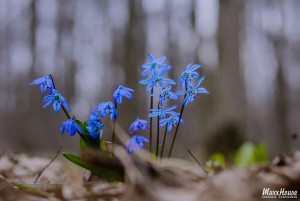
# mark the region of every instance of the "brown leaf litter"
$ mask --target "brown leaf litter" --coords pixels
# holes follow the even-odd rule
[[[283,155],[276,157],[271,164],[261,164],[255,165],[249,168],[230,168],[218,171],[214,173],[207,173],[196,164],[182,160],[176,159],[152,161],[143,155],[138,155],[130,156],[122,148],[116,147],[115,152],[115,158],[110,160],[103,160],[101,154],[94,152],[89,152],[84,155],[85,160],[92,163],[96,166],[108,165],[113,164],[115,168],[117,164],[125,171],[125,183],[119,182],[108,183],[96,177],[68,162],[54,161],[43,173],[41,177],[38,181],[38,186],[32,190],[21,189],[15,186],[16,183],[27,185],[32,184],[36,176],[49,162],[51,158],[34,157],[30,157],[24,154],[8,151],[0,153],[0,200],[7,201],[13,200],[14,201],[22,200],[39,201],[47,200],[56,201],[80,201],[107,200],[116,201],[120,200],[129,201],[215,201],[219,200],[230,201],[244,201],[273,200],[271,199],[263,199],[262,194],[263,188],[293,190],[300,192],[300,151],[295,152],[289,156]],[[51,184],[57,184],[56,188],[48,188]],[[275,200],[290,200],[277,198]],[[116,164],[115,160],[120,161]]]

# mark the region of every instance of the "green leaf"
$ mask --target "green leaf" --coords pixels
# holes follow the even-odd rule
[[[211,161],[213,161],[220,165],[223,169],[224,168],[226,163],[225,161],[226,161],[224,156],[223,154],[219,152],[214,152],[216,153],[213,153],[210,157],[208,161],[208,163]]]
[[[268,160],[267,153],[267,149],[265,144],[261,143],[259,144],[257,144],[254,150],[254,161],[255,163],[260,162],[267,162]]]
[[[82,137],[80,137],[80,148],[81,152],[85,151],[85,150],[89,149],[89,147],[85,141],[84,141]]]
[[[159,144],[158,147],[158,153],[160,153],[162,148],[162,144]]]
[[[43,185],[44,184],[28,184],[18,183],[14,183],[14,185],[18,187],[20,189],[29,190],[40,191]],[[52,190],[61,189],[62,187],[62,185],[60,184],[46,184],[47,190]]]
[[[108,152],[105,142],[106,141],[100,140],[100,150],[106,152]]]
[[[82,122],[74,117],[76,122],[81,128],[83,132],[82,136],[81,134],[80,137],[81,138],[80,145],[81,151],[83,151],[87,149],[88,148],[98,148],[99,146],[99,139],[95,139],[91,136],[86,128],[87,124],[87,122]],[[101,134],[100,137],[102,134],[101,132]]]
[[[260,162],[264,162],[268,161],[267,156],[267,152],[266,145],[261,143],[256,145],[250,142],[246,142],[242,144],[242,145],[237,151],[235,154],[234,159],[234,164],[237,166],[249,166]]]
[[[112,170],[112,169],[97,167],[84,161],[79,157],[70,153],[66,152],[63,152],[64,157],[65,157],[72,162],[79,166],[91,171],[91,172],[100,176],[108,181],[122,181],[124,180],[124,176],[121,172]]]
[[[150,152],[150,158],[153,160],[155,160],[157,157],[155,152]]]
[[[87,124],[88,123],[84,122],[79,121],[81,120],[75,119],[76,123],[80,126],[83,132],[83,135],[88,136],[89,136],[89,133],[87,129],[86,128]]]
[[[234,164],[237,166],[248,166],[252,164],[253,162],[253,154],[255,147],[256,146],[252,143],[250,142],[246,142],[242,144],[236,152],[234,156]]]

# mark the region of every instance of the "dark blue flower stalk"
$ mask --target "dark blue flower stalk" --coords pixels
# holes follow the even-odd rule
[[[149,117],[153,117],[157,116],[158,117],[157,122],[157,131],[158,131],[157,133],[156,156],[158,156],[159,146],[159,132],[160,120],[165,118],[168,115],[170,115],[176,112],[172,111],[173,109],[177,108],[177,105],[170,106],[166,108],[160,108],[158,103],[158,107],[157,109],[153,109],[149,110],[152,112],[147,116]]]
[[[74,119],[68,119],[68,120],[63,122],[61,126],[61,132],[63,135],[65,131],[71,135],[69,136],[73,136],[75,135],[77,131],[82,134],[83,133],[81,127],[76,123]]]
[[[127,152],[130,154],[132,154],[134,151],[139,150],[139,149],[144,147],[144,143],[149,143],[149,140],[146,138],[142,136],[136,135],[133,136],[127,140],[125,144]]]
[[[180,118],[180,114],[176,112],[172,112],[172,113],[167,115],[167,117],[163,118],[160,122],[160,126],[162,126],[166,125],[166,126],[163,139],[162,147],[160,157],[162,157],[164,150],[165,143],[166,137],[167,132],[170,132],[173,126],[176,126],[178,123]],[[184,123],[184,122],[181,118],[180,123]]]
[[[170,79],[166,78],[164,78],[164,76],[167,71],[168,70],[172,68],[172,67],[167,64],[163,64],[162,62],[166,60],[166,56],[161,57],[156,60],[154,56],[150,53],[148,53],[148,57],[150,62],[144,64],[142,67],[146,69],[141,73],[141,76],[144,76],[150,72],[151,72],[151,77],[144,80],[139,81],[139,83],[145,85],[147,84],[146,91],[151,91],[152,95],[154,91],[154,87],[157,87],[158,85],[162,88],[164,88],[164,84],[166,83],[174,85],[176,82]],[[153,120],[151,116],[150,119],[150,137],[149,135],[150,143],[150,152],[152,152],[152,132]],[[150,99],[150,108],[152,111],[153,107],[153,96],[151,96]]]
[[[167,126],[166,124],[165,129],[163,140],[161,151],[160,156],[161,159],[163,157],[163,153],[166,139],[167,131]]]
[[[150,131],[149,135],[150,141],[149,150],[151,154],[152,152],[152,138],[153,132],[152,134],[153,129],[152,131],[153,122],[153,118],[151,116],[150,119]],[[150,100],[150,111],[153,107],[153,98],[151,95]],[[151,94],[153,94],[153,89],[154,91],[153,87],[151,90]]]
[[[159,149],[159,145],[160,131],[160,118],[157,118],[157,132],[156,147],[156,158],[158,155]],[[158,101],[158,104],[157,109],[160,109],[160,104]]]
[[[205,75],[198,80],[194,86],[193,87],[190,83],[189,87],[186,83],[186,91],[179,91],[176,93],[184,95],[183,103],[181,109],[179,118],[178,122],[181,122],[181,120],[183,113],[184,109],[188,102],[192,102],[200,93],[208,94],[209,93],[205,88],[201,88],[199,87],[204,79],[205,79]],[[168,158],[170,158],[173,148],[174,144],[178,131],[180,123],[178,123],[176,127],[175,133],[173,138],[171,146],[168,154]],[[199,65],[198,69],[200,67]],[[186,75],[181,75],[184,76]]]
[[[157,93],[151,94],[151,96],[154,96],[159,95],[158,110],[164,105],[166,98],[170,98],[174,100],[177,100],[179,98],[178,94],[175,93],[170,91],[172,87],[172,85],[167,86],[169,87],[164,88]],[[157,141],[156,152],[156,156],[158,156],[159,148],[160,129],[160,118],[158,118],[157,121]],[[166,132],[164,135],[164,141],[165,139]]]

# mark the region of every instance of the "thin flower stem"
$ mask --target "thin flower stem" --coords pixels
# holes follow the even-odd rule
[[[71,120],[71,117],[67,111],[63,104],[61,104],[61,106],[63,110],[63,111],[69,120],[70,118]],[[55,89],[55,85],[54,80],[51,74],[48,75],[52,78],[51,79],[53,84],[53,89]]]
[[[159,145],[160,131],[159,126],[160,122],[160,118],[158,115],[157,122],[157,132],[156,147],[156,158],[158,155],[159,149]],[[160,108],[159,103],[158,101],[158,105],[157,108],[159,109]]]
[[[181,111],[180,110],[180,115],[177,126],[176,127],[175,133],[173,138],[172,142],[168,156],[168,158],[170,158],[173,148],[174,144],[178,131],[180,123],[184,109],[184,104],[182,104]]]
[[[64,112],[68,119],[71,119],[71,117],[63,105],[61,105],[62,108]]]
[[[117,118],[115,116],[114,119],[113,123],[112,136],[112,154],[114,151],[115,137],[115,130]],[[117,111],[117,104],[115,101],[114,105],[115,103],[115,108]]]
[[[165,141],[166,141],[167,129],[167,125],[166,125],[163,139],[162,147],[160,155],[161,159],[162,158],[164,149]]]
[[[170,157],[171,156],[174,144],[176,138],[180,123],[183,113],[185,105],[184,106],[184,101],[186,97],[186,93],[183,99],[183,103],[181,108],[180,115],[176,128],[174,136],[172,142],[169,152],[168,157],[169,159]],[[187,85],[185,88],[185,91],[187,91]]]
[[[208,173],[208,172],[201,164],[190,150],[191,149],[187,149],[188,152],[200,167],[204,172]]]
[[[34,185],[36,183],[42,174],[53,162],[58,156],[61,151],[61,150],[63,146],[62,142],[60,145],[60,146],[55,155],[50,161],[38,174],[34,181]]]
[[[154,118],[150,117],[150,127],[149,142],[150,140],[149,145],[149,150],[151,154],[152,152],[152,125],[153,119]],[[150,99],[150,108],[152,111],[153,107],[153,96],[151,96]],[[151,94],[153,94],[153,87],[151,90]]]

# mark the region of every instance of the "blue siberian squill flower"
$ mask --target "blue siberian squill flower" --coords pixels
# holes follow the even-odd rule
[[[48,76],[45,76],[38,78],[31,82],[30,83],[29,85],[33,85],[37,86],[40,85],[41,92],[44,93],[48,87],[50,90],[50,94],[54,88],[51,76],[50,75],[46,75]]]
[[[65,108],[65,109],[71,112],[70,106],[69,105],[66,100],[57,90],[53,89],[52,88],[52,93],[44,97],[43,102],[46,102],[44,106],[42,107],[44,108],[53,103],[53,108],[55,112],[58,112],[61,106],[61,103]]]
[[[149,140],[145,137],[137,135],[135,135],[133,136],[127,140],[125,144],[127,152],[130,154],[132,154],[134,151],[139,150],[139,149],[144,147],[144,143],[149,143]]]
[[[155,96],[159,95],[159,105],[162,106],[165,102],[166,98],[169,98],[174,100],[178,100],[179,96],[175,92],[171,92],[172,85],[167,86],[169,87],[164,88],[158,92],[153,94],[151,94],[151,96]]]
[[[143,130],[147,130],[145,129],[149,128],[148,122],[145,120],[137,118],[130,126],[128,132],[131,134],[135,133],[140,127]]]
[[[152,55],[154,54],[148,53],[148,57],[150,62],[145,63],[142,67],[146,69],[139,75],[144,76],[150,72],[152,72],[152,75],[154,71],[158,68],[160,68],[168,70],[172,68],[172,67],[167,64],[163,64],[163,63],[166,59],[168,57],[164,56],[160,57],[156,60],[154,56]]]
[[[62,134],[64,134],[65,131],[71,135],[69,136],[73,136],[75,135],[77,131],[81,134],[83,133],[81,127],[76,123],[74,119],[68,119],[68,120],[63,122],[61,126],[61,130],[60,128]]]
[[[198,78],[200,76],[199,73],[195,72],[194,71],[202,66],[198,64],[195,64],[189,63],[185,68],[182,74],[181,73],[180,84],[180,90],[181,88],[182,90],[184,83],[187,88],[190,86],[192,78]]]
[[[172,114],[176,112],[172,111],[173,109],[177,108],[177,105],[172,105],[174,106],[170,106],[165,108],[155,108],[150,110],[151,112],[148,116],[149,118],[157,116],[161,119],[165,117],[168,114]]]
[[[152,77],[148,78],[144,80],[139,81],[139,83],[144,85],[147,84],[149,85],[146,88],[147,93],[149,91],[155,87],[159,86],[158,85],[162,88],[163,88],[165,83],[173,85],[177,84],[176,83],[175,81],[169,78],[164,78],[164,76],[167,70],[165,69],[164,69],[158,73],[155,70],[153,73]]]
[[[205,79],[205,75],[198,80],[194,86],[191,85],[187,90],[188,91],[177,91],[177,94],[184,95],[186,95],[185,96],[184,100],[183,105],[186,106],[188,102],[192,102],[200,93],[209,94],[209,93],[205,88],[201,87],[199,87],[204,79]]]
[[[110,119],[113,120],[118,117],[117,109],[115,107],[114,103],[109,101],[110,102],[103,102],[98,105],[94,110],[95,111],[99,112],[100,110],[101,117],[104,117],[109,114],[110,115]]]
[[[129,99],[132,99],[132,94],[130,93],[134,91],[134,90],[130,88],[125,87],[121,85],[119,85],[116,90],[115,90],[113,94],[114,100],[115,103],[120,104],[122,103],[122,98],[123,96]]]
[[[90,117],[87,121],[93,121],[100,122],[101,119],[100,118],[97,112],[92,112],[92,113]]]
[[[98,122],[93,119],[89,119],[88,121],[87,119],[88,126],[86,128],[91,136],[96,139],[102,138],[101,137],[100,135],[102,130],[104,126],[104,125]]]
[[[176,126],[178,124],[180,116],[180,114],[176,112],[175,112],[171,114],[167,117],[161,120],[159,125],[162,126],[167,125],[167,131],[170,132],[173,126]],[[184,123],[183,118],[182,120],[181,118],[180,123]]]

